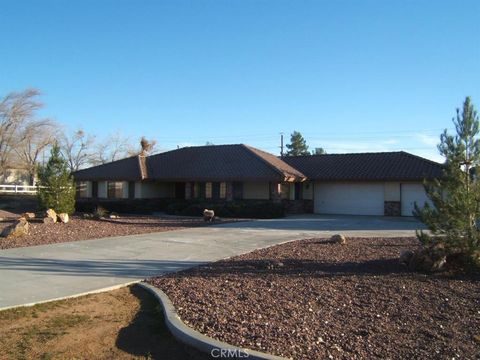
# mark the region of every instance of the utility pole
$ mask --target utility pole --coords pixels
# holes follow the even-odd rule
[[[284,155],[284,147],[283,132],[280,132],[281,137],[280,141],[281,139],[281,146],[280,144],[281,154],[282,159]]]

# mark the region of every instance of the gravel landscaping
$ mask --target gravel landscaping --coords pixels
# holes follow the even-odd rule
[[[101,220],[85,219],[79,216],[72,216],[70,222],[66,224],[59,223],[51,224],[44,224],[41,220],[35,219],[30,220],[29,235],[18,237],[4,238],[0,237],[0,249],[4,249],[67,242],[99,238],[176,230],[189,227],[201,226],[205,226],[211,223],[205,223],[201,217],[197,218],[188,218],[164,217],[150,216],[124,215],[117,219],[105,219]],[[0,221],[0,232],[6,227],[14,222],[18,215],[13,214]],[[221,221],[214,221],[218,224]]]
[[[415,238],[357,238],[349,239],[346,245],[335,244],[323,239],[301,240],[256,251],[222,261],[150,280],[171,298],[180,316],[188,325],[209,336],[236,345],[295,359],[362,359],[379,358],[402,359],[406,358],[463,359],[480,358],[480,273],[459,274],[452,271],[433,275],[408,272],[398,261],[400,251],[407,249],[414,250],[419,246]]]

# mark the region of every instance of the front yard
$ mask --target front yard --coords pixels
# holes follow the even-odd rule
[[[164,291],[172,300],[180,316],[188,325],[209,336],[236,345],[296,359],[359,359],[382,358],[403,359],[408,358],[471,359],[480,357],[480,275],[476,273],[465,275],[442,274],[430,275],[409,272],[398,263],[400,250],[417,248],[418,242],[413,238],[385,239],[377,238],[357,238],[348,240],[347,245],[334,244],[324,239],[303,240],[276,246],[211,264],[149,280]]]
[[[170,334],[164,325],[162,315],[158,307],[158,302],[148,293],[136,285],[109,292],[43,304],[31,307],[13,309],[0,312],[0,359],[125,359],[206,360],[208,357],[177,342]]]
[[[91,219],[85,219],[80,216],[72,216],[69,223],[44,224],[40,219],[35,219],[29,220],[29,234],[21,237],[0,238],[0,249],[4,249],[31,246],[75,241],[117,236],[168,231],[191,227],[203,226],[211,223],[205,223],[201,217],[195,218],[187,218],[167,216],[166,217],[152,216],[128,215],[120,215],[119,219],[110,219],[108,218],[99,220]],[[14,222],[19,216],[14,214],[3,212],[4,218],[0,223],[0,232],[6,227]]]

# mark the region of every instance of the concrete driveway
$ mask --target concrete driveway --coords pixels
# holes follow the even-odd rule
[[[284,219],[249,221],[167,232],[108,238],[16,249],[0,250],[0,309],[63,298],[117,287],[155,275],[160,275],[247,252],[257,249],[297,239],[329,236],[335,233],[341,233],[347,236],[379,236],[386,237],[413,236],[415,230],[423,227],[414,219],[400,218],[350,216],[321,216],[309,215],[288,217]]]

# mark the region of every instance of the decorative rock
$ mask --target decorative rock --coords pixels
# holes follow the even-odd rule
[[[93,218],[93,214],[88,213],[84,213],[83,216],[84,219],[91,219]]]
[[[59,215],[58,213],[58,218],[60,222],[64,223],[68,223],[69,221],[69,215],[66,213],[60,213]]]
[[[407,250],[401,252],[399,260],[400,264],[408,266],[414,254],[413,251]]]
[[[28,221],[28,219],[32,219],[36,217],[35,213],[31,212],[26,212],[22,214],[22,217],[26,218]]]
[[[408,268],[413,271],[434,272],[439,271],[443,269],[446,263],[447,259],[445,250],[443,244],[436,244],[427,248],[423,248],[413,253],[410,260],[408,264]]]
[[[213,221],[213,220],[215,216],[214,210],[204,209],[203,215],[204,219],[204,221],[209,221],[209,222]]]
[[[110,219],[116,219],[120,218],[118,214],[115,213],[111,213],[109,216]]]
[[[53,223],[56,223],[57,221],[57,216],[56,212],[52,209],[48,209],[45,214],[45,217],[51,218],[53,221]],[[44,223],[46,223],[45,220],[44,218]]]
[[[340,234],[335,234],[330,238],[331,242],[337,243],[343,245],[347,244],[346,243],[346,237]]]
[[[29,224],[26,219],[22,217],[17,220],[14,224],[10,225],[4,229],[0,235],[2,237],[16,237],[20,236],[27,235],[29,231]]]
[[[55,221],[50,217],[46,217],[44,218],[43,219],[43,223],[46,224],[52,224],[56,222],[56,218]]]

